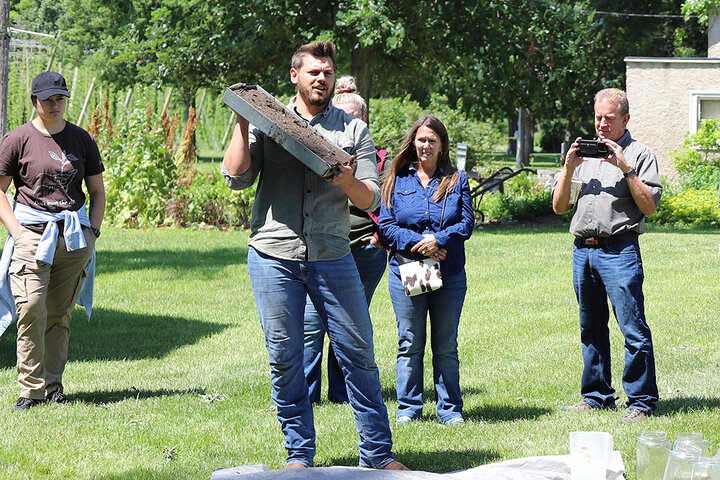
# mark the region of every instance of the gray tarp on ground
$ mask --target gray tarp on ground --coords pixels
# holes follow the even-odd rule
[[[570,455],[552,456],[530,457],[489,464],[466,470],[442,474],[417,471],[392,471],[374,470],[355,467],[328,467],[308,469],[270,470],[265,465],[256,465],[228,468],[216,470],[211,476],[211,480],[359,480],[570,480]],[[606,480],[624,480],[624,466],[620,452],[614,450],[606,474]]]

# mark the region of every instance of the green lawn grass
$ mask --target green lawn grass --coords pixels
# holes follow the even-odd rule
[[[88,324],[81,309],[75,309],[65,387],[72,404],[41,406],[26,412],[10,411],[17,397],[13,326],[0,340],[0,479],[207,479],[215,468],[258,463],[281,469],[285,458],[282,436],[270,402],[269,366],[245,265],[248,232],[209,230],[124,230],[105,228],[99,243],[95,314]],[[429,351],[426,360],[426,404],[424,420],[393,429],[396,456],[411,468],[441,473],[518,457],[568,453],[568,432],[580,430],[609,431],[624,459],[629,479],[635,479],[635,434],[646,429],[665,430],[673,438],[681,431],[700,431],[717,446],[720,438],[720,349],[716,348],[720,307],[718,233],[653,229],[641,238],[646,276],[647,317],[654,334],[661,401],[656,415],[643,424],[625,425],[618,422],[623,410],[566,414],[560,406],[578,401],[581,364],[576,302],[570,279],[571,238],[566,226],[482,228],[467,242],[469,289],[460,328],[461,385],[464,393],[466,426],[451,429],[435,422]],[[317,466],[358,464],[354,422],[349,407],[325,403],[314,409],[318,443]],[[397,407],[394,390],[396,329],[386,283],[383,279],[371,307],[383,394],[392,418]],[[619,381],[623,364],[622,338],[611,319],[615,384],[622,404],[625,399]]]
[[[532,153],[530,156],[530,165],[526,166],[527,168],[549,170],[558,170],[561,166],[559,163],[560,153]],[[514,156],[510,156],[504,153],[491,153],[492,162],[504,167],[516,168],[516,160]]]

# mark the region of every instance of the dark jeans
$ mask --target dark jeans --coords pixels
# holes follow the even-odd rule
[[[312,302],[307,299],[304,320],[304,370],[309,392],[310,403],[319,403],[321,396],[321,375],[324,339],[326,330]],[[387,263],[387,255],[385,250],[369,245],[362,249],[352,252],[363,286],[366,299],[369,306],[375,290],[385,270]],[[327,365],[328,371],[328,398],[331,402],[342,403],[349,402],[343,374],[339,366],[331,342],[328,349]]]
[[[445,422],[455,417],[462,416],[462,403],[459,379],[459,366],[457,337],[459,321],[467,288],[465,270],[450,277],[443,277],[443,288],[411,297],[406,295],[401,278],[390,270],[389,277],[389,289],[395,313],[399,333],[397,362],[396,385],[398,405],[397,416],[406,416],[416,419],[422,415],[423,403],[423,381],[424,371],[423,360],[427,336],[427,318],[430,317],[430,336],[432,355],[434,387],[437,401],[437,414],[439,420]]]
[[[584,364],[581,392],[586,401],[595,407],[612,407],[615,403],[615,392],[611,383],[611,360],[608,324],[609,320],[608,297],[621,332],[625,339],[625,366],[623,374],[623,382],[628,407],[653,412],[658,398],[653,347],[650,329],[646,323],[642,287],[644,276],[638,241],[627,241],[599,248],[590,248],[576,243],[573,249],[573,282],[579,305],[582,352]]]
[[[336,261],[299,262],[279,259],[262,254],[251,247],[248,252],[248,269],[269,356],[273,400],[277,408],[277,416],[284,434],[288,457],[287,462],[312,466],[316,449],[313,411],[309,401],[303,369],[303,319],[307,295],[315,305],[326,328],[340,365],[345,375],[350,405],[353,411],[359,436],[360,466],[379,468],[393,462],[391,433],[386,408],[382,400],[379,373],[374,357],[372,326],[355,263],[350,254]]]

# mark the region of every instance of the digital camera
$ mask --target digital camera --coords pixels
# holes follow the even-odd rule
[[[606,144],[600,140],[588,140],[580,139],[579,145],[578,156],[582,157],[599,158],[607,158],[613,155]]]

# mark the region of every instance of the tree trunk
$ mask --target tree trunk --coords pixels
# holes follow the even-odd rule
[[[519,169],[525,165],[529,164],[529,158],[528,143],[526,140],[528,127],[527,112],[523,106],[518,109],[518,135],[516,159],[516,168]]]
[[[7,103],[8,93],[9,71],[9,48],[10,40],[8,32],[8,28],[10,4],[10,0],[0,0],[0,137],[4,136],[7,130]]]
[[[565,161],[565,157],[567,152],[572,144],[574,140],[572,133],[575,129],[573,122],[568,122],[567,128],[565,132],[563,141],[561,145],[561,154],[560,158],[559,165],[560,166],[564,165]]]
[[[358,46],[352,50],[351,59],[350,73],[355,79],[359,95],[361,95],[369,107],[369,101],[371,93],[372,79],[372,74],[370,62],[372,51],[366,47]]]
[[[517,152],[517,146],[518,124],[517,117],[513,116],[508,118],[508,138],[507,155],[511,156],[515,156]]]
[[[526,112],[526,129],[524,138],[525,146],[526,157],[524,160],[524,165],[529,167],[530,163],[529,158],[534,151],[535,120],[534,114],[528,110]]]

